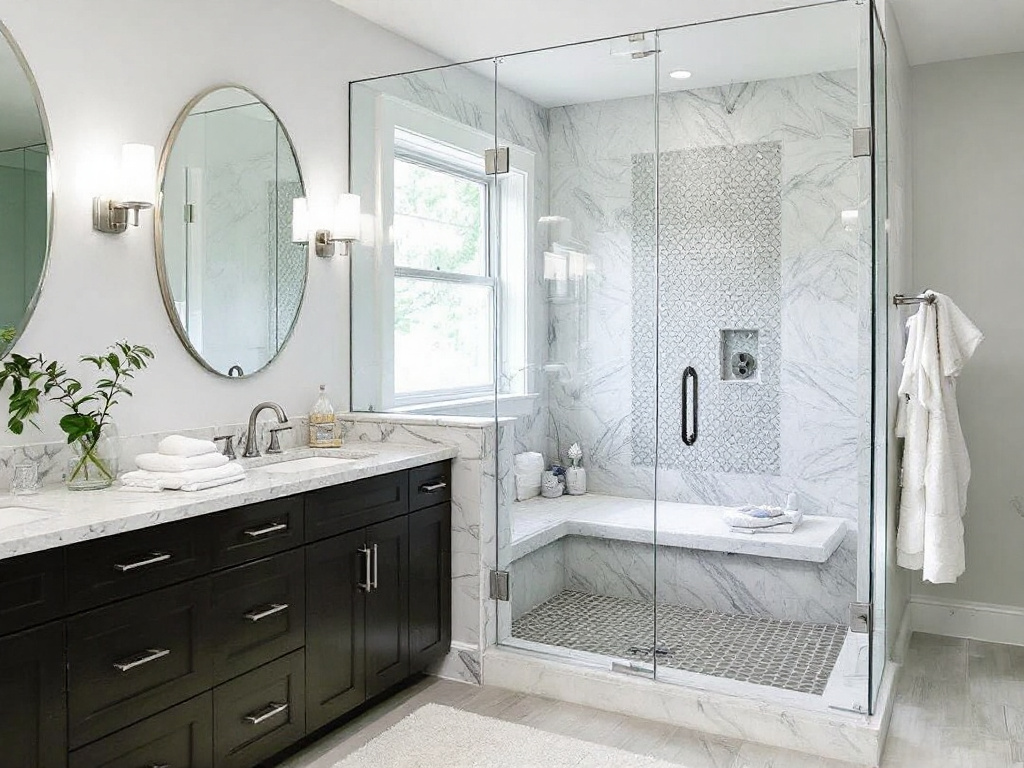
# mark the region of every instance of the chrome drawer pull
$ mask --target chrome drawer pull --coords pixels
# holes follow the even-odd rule
[[[119,662],[115,662],[113,666],[123,673],[170,655],[171,651],[168,649],[147,649],[146,651]]]
[[[268,705],[266,709],[261,712],[248,715],[243,718],[252,725],[258,725],[286,711],[289,706],[287,703],[272,703]]]
[[[284,611],[288,610],[289,604],[271,604],[262,610],[254,610],[244,614],[244,618],[252,622],[256,622]]]
[[[372,551],[365,546],[358,549],[359,554],[364,557],[363,581],[358,583],[359,589],[368,592],[372,589],[372,582],[371,567]]]
[[[447,488],[447,482],[443,481],[439,481],[431,484],[424,484],[419,487],[419,491],[422,493],[434,493],[440,490]]]
[[[173,558],[171,553],[151,552],[147,559],[126,564],[115,564],[113,568],[123,573],[167,561]]]
[[[370,585],[371,590],[378,588],[378,548],[377,544],[372,544],[372,578]]]
[[[264,528],[245,530],[244,532],[248,537],[257,538],[288,529],[288,525],[285,523],[275,522]]]

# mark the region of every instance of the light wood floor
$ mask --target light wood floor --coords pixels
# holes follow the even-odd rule
[[[882,768],[1024,768],[1024,648],[915,634],[902,673]],[[282,765],[282,768],[329,768],[426,702],[432,702],[674,762],[686,768],[851,768],[849,764],[702,734],[657,723],[507,691],[428,678],[353,721]]]

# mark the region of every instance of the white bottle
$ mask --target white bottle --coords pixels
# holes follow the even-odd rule
[[[326,385],[321,385],[319,397],[309,415],[309,443],[312,448],[333,448],[340,447],[342,443],[337,431],[335,411],[326,393]]]

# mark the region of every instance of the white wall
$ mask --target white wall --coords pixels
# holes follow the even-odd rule
[[[204,371],[180,345],[163,308],[157,281],[151,214],[144,215],[142,227],[121,236],[104,235],[91,229],[91,199],[103,190],[124,142],[145,142],[161,147],[181,107],[199,91],[218,83],[238,83],[253,89],[277,112],[294,141],[310,198],[328,200],[347,187],[348,80],[441,63],[434,56],[325,0],[182,0],[126,4],[109,0],[11,0],[0,7],[0,21],[8,26],[36,75],[50,121],[56,177],[55,220],[50,265],[38,309],[16,349],[67,360],[98,351],[119,338],[150,345],[158,355],[154,365],[137,380],[135,400],[122,405],[116,416],[123,435],[242,421],[256,402],[273,398],[297,415],[309,411],[320,383],[328,383],[337,406],[348,404],[348,264],[344,259],[311,259],[308,289],[295,334],[277,362],[265,372],[245,381],[220,379]],[[19,442],[6,431],[0,433],[0,446]],[[57,429],[49,425],[41,438],[60,438]],[[21,440],[37,442],[41,436],[33,431]]]
[[[970,451],[973,470],[965,522],[967,570],[955,586],[921,585],[918,574],[914,574],[914,592],[936,597],[1024,606],[1024,406],[1024,311],[1021,304],[1024,252],[1024,53],[919,66],[912,70],[913,126],[915,285],[948,293],[987,335],[985,340],[961,377],[958,392],[961,420]]]

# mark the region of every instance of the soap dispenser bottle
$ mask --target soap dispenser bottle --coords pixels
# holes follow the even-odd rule
[[[335,448],[341,446],[341,440],[338,436],[336,423],[335,410],[326,393],[326,385],[321,385],[319,397],[309,415],[309,443],[311,448]]]

